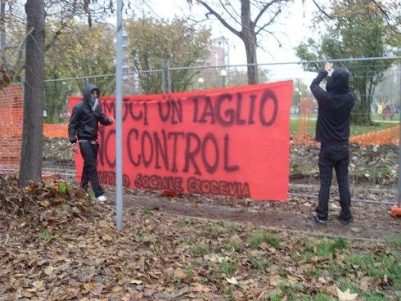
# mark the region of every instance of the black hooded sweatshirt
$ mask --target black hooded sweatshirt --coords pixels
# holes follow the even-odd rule
[[[349,87],[349,75],[348,71],[342,68],[339,68],[334,70],[334,71],[327,81],[326,90],[322,89],[319,85],[322,80],[328,75],[327,71],[323,70],[319,72],[318,76],[312,81],[310,88],[318,103],[318,116],[316,128],[316,140],[322,143],[337,144],[348,143],[350,132],[350,117],[351,111],[355,103],[356,95]]]
[[[74,106],[70,120],[68,129],[69,137],[69,141],[74,144],[78,139],[87,140],[96,140],[98,133],[98,122],[104,125],[109,125],[113,122],[105,116],[102,111],[99,103],[94,110],[93,107],[92,99],[91,95],[94,90],[98,90],[98,96],[100,96],[100,91],[95,85],[91,84],[87,84],[83,89],[83,99],[79,103]]]

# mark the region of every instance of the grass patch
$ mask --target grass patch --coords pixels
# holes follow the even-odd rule
[[[240,230],[240,224],[235,222],[224,222],[223,227],[231,232],[236,233]]]
[[[195,245],[191,248],[193,254],[197,256],[203,256],[210,253],[210,249],[205,245],[201,243],[199,243]]]
[[[185,272],[189,278],[193,278],[195,276],[194,265],[191,263],[190,265],[186,267]]]
[[[319,293],[313,296],[307,297],[302,297],[301,301],[335,301],[336,299],[327,295],[322,293]]]
[[[379,120],[375,120],[371,126],[361,125],[357,125],[351,124],[350,128],[351,136],[355,136],[368,133],[371,132],[377,131],[396,126],[399,123],[389,122],[384,122]],[[316,116],[311,116],[308,121],[308,130],[311,134],[313,138],[314,134],[314,133],[317,121]],[[296,133],[298,125],[300,119],[298,118],[292,118],[291,117],[290,122],[291,133]]]
[[[217,238],[222,235],[225,231],[227,231],[224,227],[224,223],[221,223],[221,225],[218,223],[208,223],[204,225],[203,224],[202,230],[203,232],[209,236],[209,235],[213,238]]]
[[[143,208],[142,213],[142,217],[146,219],[149,219],[153,217],[153,213],[151,209],[149,208]]]
[[[382,130],[384,129],[393,127],[397,125],[396,123],[375,122],[374,122],[373,121],[373,125],[369,126],[363,125],[351,125],[350,129],[351,131],[351,136],[354,136],[364,134],[371,132]]]
[[[239,252],[243,250],[244,248],[243,242],[239,236],[235,234],[230,239],[228,245],[228,249],[234,250],[235,252]]]
[[[367,269],[375,264],[375,260],[373,255],[368,253],[364,253],[360,254],[350,254],[352,255],[348,256],[347,261],[349,264],[357,266],[357,267],[366,271]]]
[[[225,277],[230,277],[234,275],[238,268],[237,265],[237,260],[232,258],[226,257],[221,257],[217,259],[219,260],[213,261],[208,261],[208,265],[211,272],[212,279],[215,281],[219,281]]]
[[[267,243],[271,246],[275,248],[278,248],[280,244],[279,238],[277,234],[264,231],[257,231],[253,233],[252,233],[250,237],[248,239],[248,244],[252,249],[256,249],[260,247],[262,243],[266,242]]]
[[[332,257],[333,254],[337,251],[345,250],[347,247],[347,241],[342,238],[336,238],[334,241],[328,240],[321,241],[317,246],[316,248],[316,252],[319,257]]]
[[[65,196],[70,194],[72,191],[72,189],[71,184],[65,181],[58,183],[58,191],[61,195]]]
[[[250,260],[251,266],[255,269],[259,271],[263,271],[268,267],[268,263],[269,263],[267,258],[262,256],[253,256],[249,258],[251,259]]]
[[[39,240],[40,239],[44,241],[47,242],[51,241],[53,237],[48,230],[44,230],[38,233]]]
[[[68,211],[71,207],[70,204],[66,203],[64,203],[60,205],[60,209],[64,211]]]
[[[235,260],[230,259],[226,258],[223,258],[222,260],[217,263],[217,265],[218,273],[223,274],[227,276],[232,276],[237,270],[237,265],[235,261]]]
[[[142,243],[144,240],[144,236],[140,234],[136,234],[135,236],[134,234],[133,241],[137,243]]]
[[[181,228],[187,227],[190,223],[187,219],[182,218],[180,219],[179,220],[177,224],[178,227]]]

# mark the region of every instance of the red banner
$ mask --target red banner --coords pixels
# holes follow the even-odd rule
[[[127,187],[155,190],[172,190],[179,193],[185,192],[250,198],[260,200],[287,200],[288,194],[289,166],[289,115],[293,89],[291,80],[267,84],[236,87],[214,90],[188,92],[158,95],[132,95],[123,98],[123,184]],[[98,169],[101,183],[115,185],[115,129],[113,125],[108,127],[99,127],[99,144]],[[108,116],[115,116],[115,97],[102,97],[102,110]],[[83,162],[81,156],[77,155],[76,159],[77,179],[80,180]],[[80,98],[73,96],[69,103],[69,111]]]

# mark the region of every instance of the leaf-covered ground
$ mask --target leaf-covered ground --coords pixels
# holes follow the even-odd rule
[[[232,220],[213,220],[176,214],[171,208],[175,204],[179,207],[185,202],[179,197],[163,198],[154,194],[133,192],[128,193],[124,214],[124,226],[121,232],[115,231],[115,214],[113,206],[95,204],[80,190],[61,180],[51,181],[22,190],[18,186],[15,178],[0,177],[0,300],[356,300],[399,300],[401,296],[401,234],[390,236],[385,240],[329,238],[294,231],[274,230],[264,225]],[[245,200],[234,202],[227,200],[229,207],[222,198],[217,205],[215,200],[192,197],[192,208],[210,205],[217,207],[250,211],[261,216],[271,210],[279,214],[274,205],[256,207]],[[169,203],[170,207],[155,206],[154,199]]]

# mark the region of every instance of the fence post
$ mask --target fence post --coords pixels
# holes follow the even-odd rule
[[[401,104],[401,95],[400,93],[399,115],[399,119],[400,117],[399,124],[399,151],[398,170],[398,176],[397,195],[397,203],[400,204],[401,194],[401,108],[400,110]],[[401,92],[401,64],[398,64],[397,68],[399,72],[398,71],[399,83],[400,87],[399,88]]]
[[[170,64],[170,60],[168,59],[166,59],[163,64],[162,73],[162,89],[163,93],[171,93],[171,83]]]

